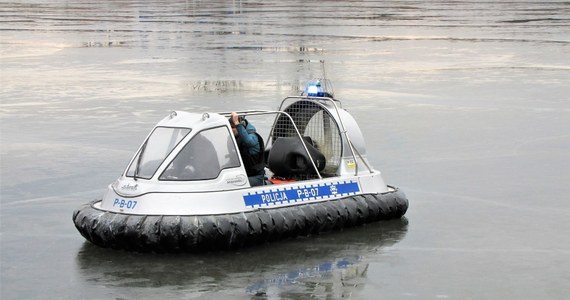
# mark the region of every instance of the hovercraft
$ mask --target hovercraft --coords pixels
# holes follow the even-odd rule
[[[400,218],[407,212],[408,200],[402,191],[385,183],[380,172],[372,167],[367,159],[364,138],[355,120],[342,106],[342,102],[333,97],[332,86],[328,80],[313,80],[301,95],[286,97],[277,111],[243,111],[238,114],[247,118],[268,118],[267,136],[262,138],[265,142],[265,184],[251,187],[228,119],[229,113],[200,113],[173,111],[155,126],[139,148],[121,176],[109,186],[102,199],[85,204],[73,212],[73,222],[83,237],[94,244],[104,247],[137,251],[174,252],[191,252],[230,249],[292,237],[305,236],[381,220]],[[255,122],[259,133],[261,125],[265,122]]]

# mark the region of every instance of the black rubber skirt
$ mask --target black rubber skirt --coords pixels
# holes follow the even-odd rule
[[[93,204],[101,200],[85,204],[73,212],[73,221],[80,234],[94,244],[104,247],[144,252],[198,252],[233,249],[298,236],[306,236],[382,220],[401,218],[408,210],[408,201],[404,193],[397,189],[392,192],[380,194],[365,194],[333,200],[286,207],[262,209],[250,212],[214,215],[139,215],[116,213],[93,208]]]

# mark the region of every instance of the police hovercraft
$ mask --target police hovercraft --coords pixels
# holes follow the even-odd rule
[[[197,113],[177,111],[171,113],[157,124],[144,141],[121,176],[109,186],[103,198],[83,205],[73,213],[73,222],[80,233],[89,241],[99,246],[138,251],[170,252],[185,251],[191,252],[230,249],[301,235],[305,236],[375,221],[402,217],[408,209],[408,200],[402,191],[385,183],[379,171],[375,170],[367,159],[364,138],[354,118],[342,108],[342,103],[333,97],[332,86],[328,80],[315,80],[310,82],[302,95],[285,97],[277,111],[246,111],[238,113],[247,118],[264,118],[269,119],[266,138],[259,136],[263,151],[264,184],[255,187],[250,184],[243,159],[228,119],[230,113]]]

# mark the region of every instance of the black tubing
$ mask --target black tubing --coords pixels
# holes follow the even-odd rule
[[[300,205],[229,214],[201,216],[135,215],[104,211],[92,207],[98,200],[83,205],[73,213],[73,221],[77,229],[85,239],[99,246],[143,252],[151,251],[158,252],[195,252],[233,249],[260,243],[298,236],[303,236],[320,233],[382,220],[401,218],[408,210],[408,199],[398,188],[394,191],[390,193],[357,195],[329,201],[310,203]]]

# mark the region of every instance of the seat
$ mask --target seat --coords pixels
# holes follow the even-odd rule
[[[271,148],[267,160],[267,164],[270,170],[277,176],[285,178],[291,178],[297,175],[304,175],[317,174],[311,162],[310,158],[301,141],[298,137],[281,137],[276,139]],[[306,146],[319,172],[325,168],[326,162],[326,158],[315,146],[310,137],[303,137]]]

